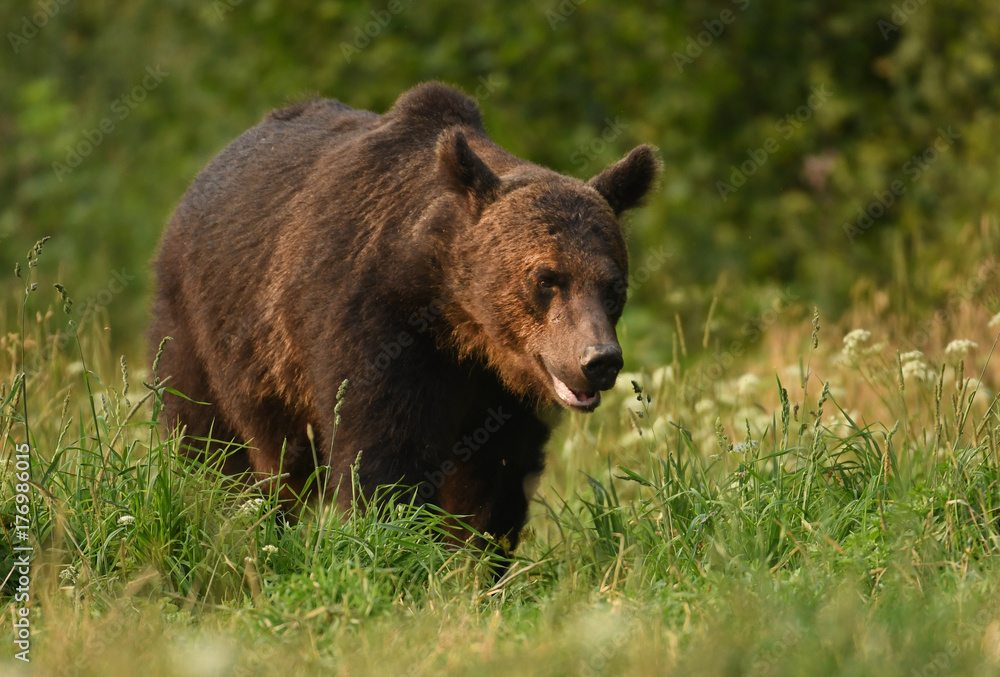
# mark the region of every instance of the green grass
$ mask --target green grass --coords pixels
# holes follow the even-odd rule
[[[98,324],[58,347],[67,329],[51,311],[22,312],[36,297],[17,290],[17,310],[5,313],[0,352],[11,357],[1,385],[0,575],[11,567],[16,508],[13,457],[29,426],[33,453],[32,663],[16,661],[12,641],[0,642],[0,673],[33,675],[546,674],[767,675],[983,675],[1000,673],[1000,469],[1000,419],[987,384],[996,379],[985,320],[973,314],[956,330],[980,344],[965,357],[929,347],[918,371],[897,361],[903,343],[841,342],[808,322],[769,329],[761,344],[783,343],[790,367],[770,365],[762,353],[743,356],[716,378],[704,380],[704,359],[676,357],[673,364],[623,376],[594,416],[569,416],[550,445],[549,465],[520,548],[505,577],[496,582],[490,556],[442,543],[445,516],[384,497],[365,511],[308,510],[293,525],[279,522],[273,497],[231,485],[215,472],[179,461],[173,441],[153,422],[163,385],[111,352]],[[3,586],[5,636],[15,618],[14,580]],[[37,255],[19,280],[29,290],[37,275]]]

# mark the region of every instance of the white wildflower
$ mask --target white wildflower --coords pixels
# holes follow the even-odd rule
[[[857,363],[860,359],[879,353],[885,346],[884,342],[874,344],[870,344],[871,338],[871,332],[864,329],[855,329],[848,333],[843,340],[844,348],[843,346],[842,357],[848,363]]]
[[[901,353],[899,357],[901,363],[904,365],[911,362],[923,362],[924,356],[922,352],[918,350]]]
[[[979,390],[982,386],[982,385],[978,378],[969,377],[964,380],[962,387],[967,395],[975,392]]]
[[[262,550],[265,554],[270,555],[277,553],[278,549],[277,547],[271,544],[267,544],[262,547]]]
[[[126,526],[134,524],[135,520],[135,517],[130,515],[122,515],[117,519],[117,524],[121,526]]]
[[[66,581],[72,584],[76,582],[77,576],[77,571],[74,565],[70,564],[65,567],[59,574],[60,580]]]
[[[946,358],[951,362],[956,363],[968,356],[971,351],[979,346],[978,344],[972,341],[964,339],[950,341],[945,350]]]
[[[741,442],[734,444],[732,452],[736,454],[743,454],[757,450],[759,446],[759,442],[756,440],[752,440],[748,442]]]
[[[666,365],[653,371],[651,378],[653,388],[659,388],[666,384],[674,381],[674,371],[672,365]]]
[[[252,498],[248,500],[237,509],[237,516],[243,517],[248,516],[255,516],[258,512],[260,507],[265,503],[265,499],[257,497],[259,498]]]
[[[934,383],[937,379],[937,374],[925,363],[921,360],[915,360],[903,363],[901,369],[904,382],[911,382],[922,385],[928,385]]]
[[[871,338],[871,332],[864,329],[855,329],[848,333],[843,340],[845,351],[852,352],[867,345]]]
[[[715,411],[717,407],[716,403],[712,400],[707,398],[698,401],[694,407],[696,413],[700,415],[708,415]]]
[[[977,378],[970,377],[964,379],[960,385],[956,384],[956,393],[961,396],[964,404],[968,403],[971,401],[981,404],[989,400],[993,397],[985,385]]]
[[[997,313],[992,317],[988,323],[988,327],[992,328],[993,327],[1000,326],[1000,313]]]
[[[747,373],[737,379],[737,391],[740,396],[750,396],[754,394],[761,380],[755,374]]]

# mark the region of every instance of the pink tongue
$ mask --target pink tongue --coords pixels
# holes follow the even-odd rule
[[[569,404],[575,406],[589,406],[595,402],[600,395],[595,391],[590,392],[576,391],[571,389],[563,382],[553,375],[556,390],[560,395],[561,398]]]

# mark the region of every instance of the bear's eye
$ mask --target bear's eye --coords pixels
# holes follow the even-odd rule
[[[542,268],[534,270],[532,275],[538,288],[542,291],[548,294],[552,292],[564,283],[556,271],[546,268]]]

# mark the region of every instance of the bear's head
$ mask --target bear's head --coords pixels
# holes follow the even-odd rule
[[[445,283],[450,305],[459,307],[451,325],[455,344],[463,354],[488,362],[510,389],[524,397],[589,412],[600,404],[600,391],[611,389],[624,362],[615,329],[625,304],[628,281],[628,258],[619,218],[627,210],[639,204],[655,180],[660,165],[651,146],[640,146],[586,183],[524,162],[511,163],[510,157],[484,141],[477,153],[464,133],[453,128],[443,132],[437,143],[438,169],[460,199],[466,225],[454,235]],[[503,169],[495,172],[490,163]]]

